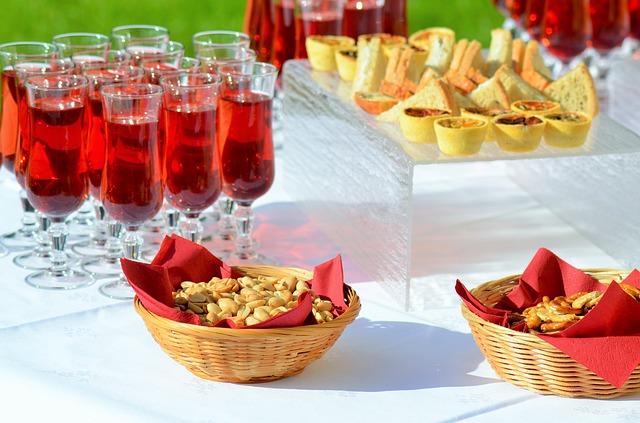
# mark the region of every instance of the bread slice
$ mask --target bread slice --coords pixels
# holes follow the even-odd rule
[[[481,43],[476,40],[472,40],[469,44],[460,63],[458,70],[459,73],[466,75],[470,68],[478,69],[483,69],[485,65],[484,59],[482,53],[482,47]]]
[[[517,74],[521,74],[523,66],[524,53],[525,49],[525,43],[521,38],[513,39],[512,46],[512,66],[514,70]]]
[[[461,109],[466,108],[474,108],[478,106],[469,98],[469,97],[462,94],[456,90],[454,90],[454,95],[459,108]]]
[[[459,115],[459,108],[455,98],[454,90],[443,78],[433,79],[428,85],[427,85],[410,97],[405,100],[401,101],[387,111],[379,115],[377,119],[383,122],[399,123],[400,117],[405,108],[413,107],[434,108],[451,110],[452,115]]]
[[[485,82],[477,86],[475,90],[468,94],[468,98],[472,101],[479,107],[486,107],[508,109],[510,106],[509,98],[506,90],[500,81],[498,77],[494,76]]]
[[[561,105],[564,110],[569,111],[583,112],[591,116],[596,116],[599,112],[599,105],[597,93],[593,79],[585,63],[581,63],[548,85],[544,90],[544,94]]]
[[[455,42],[455,37],[446,36],[438,33],[435,33],[429,39],[430,41],[428,50],[429,54],[425,63],[425,67],[433,68],[442,74],[449,69],[453,56],[453,50]]]
[[[421,90],[423,88],[428,85],[435,79],[441,78],[442,76],[439,72],[431,68],[427,68],[422,75],[417,85],[417,87],[416,92]]]
[[[380,37],[373,37],[370,39],[360,38],[358,41],[358,50],[356,64],[356,70],[352,86],[352,93],[363,92],[377,92],[385,73],[386,63],[382,49]]]
[[[530,85],[517,74],[511,66],[503,65],[498,69],[494,75],[495,79],[497,77],[505,89],[509,98],[510,103],[519,100],[540,100],[538,101],[549,100],[546,96]]]
[[[372,114],[377,115],[389,109],[399,102],[399,100],[382,93],[377,92],[371,93],[365,93],[359,92],[354,95],[355,103],[366,112]]]
[[[506,64],[511,65],[512,61],[512,44],[513,38],[511,32],[508,30],[500,28],[496,28],[491,31],[491,40],[484,73],[489,77],[492,77],[497,70],[503,65]]]
[[[522,70],[534,69],[543,76],[548,79],[552,79],[552,73],[548,66],[546,65],[542,56],[539,51],[539,43],[535,40],[529,40],[526,45],[523,57]]]
[[[407,78],[417,84],[423,74],[425,67],[425,63],[428,56],[428,51],[411,46],[410,46],[414,51],[411,62],[410,66],[407,73]]]
[[[551,81],[542,75],[532,68],[528,68],[522,71],[521,76],[527,83],[542,93]]]
[[[468,94],[476,88],[477,84],[465,75],[463,75],[454,70],[450,69],[444,74],[447,80],[456,90],[464,95]]]
[[[473,68],[469,68],[466,74],[467,77],[477,84],[483,83],[484,82],[488,80],[488,78],[487,77],[483,75],[481,71],[477,69],[472,67]]]
[[[468,46],[470,42],[466,39],[461,39],[455,44],[452,59],[448,70],[458,70]]]

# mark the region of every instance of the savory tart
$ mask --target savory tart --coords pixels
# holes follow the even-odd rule
[[[337,71],[335,55],[335,50],[346,47],[355,45],[355,42],[352,38],[344,36],[323,35],[307,36],[305,43],[309,61],[313,69],[321,71]]]
[[[485,120],[477,118],[457,116],[459,117],[447,117],[438,119],[433,123],[438,145],[440,151],[446,154],[460,156],[465,156],[475,154],[479,152],[486,135],[488,124]]]
[[[436,135],[434,131],[434,122],[443,117],[452,115],[450,110],[430,108],[411,107],[404,109],[400,117],[400,124],[402,132],[406,139],[411,142],[422,143],[436,143]]]
[[[557,112],[561,110],[561,107],[559,103],[554,101],[547,101],[525,100],[519,100],[512,102],[511,109],[513,112],[528,115],[541,115],[543,114]]]
[[[507,109],[491,107],[469,107],[461,109],[461,115],[465,117],[471,117],[479,119],[486,121],[488,125],[485,138],[485,141],[495,141],[495,136],[493,128],[493,118],[497,116],[501,116],[510,114],[514,113],[511,110]]]
[[[512,115],[498,116],[493,119],[494,131],[495,137],[499,147],[504,151],[515,152],[527,152],[535,150],[539,145],[541,141],[545,126],[545,121],[537,116],[529,116],[522,114],[510,114]]]
[[[546,124],[543,136],[546,144],[554,147],[567,148],[573,148],[581,146],[586,141],[591,125],[592,118],[588,115],[582,112],[560,112],[556,113],[550,113],[541,117],[546,121]]]
[[[340,48],[334,51],[337,70],[341,79],[348,82],[353,81],[355,74],[357,58],[358,48],[355,46],[350,46],[348,47]]]

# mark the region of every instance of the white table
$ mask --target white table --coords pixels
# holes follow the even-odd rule
[[[275,421],[281,422],[368,421],[444,422],[453,421],[550,421],[593,422],[636,421],[640,418],[639,395],[611,400],[568,399],[534,394],[501,381],[492,371],[473,340],[453,289],[457,277],[470,287],[495,278],[521,272],[541,245],[578,267],[618,267],[618,263],[547,210],[507,178],[501,165],[489,162],[472,165],[474,179],[458,172],[416,175],[429,181],[420,195],[431,197],[430,207],[441,205],[438,222],[425,222],[421,230],[438,244],[423,244],[425,278],[419,291],[425,306],[423,311],[406,312],[345,256],[345,279],[357,290],[362,302],[361,314],[326,355],[297,376],[265,384],[238,385],[198,379],[163,353],[152,339],[131,303],[106,299],[98,293],[99,280],[94,286],[69,292],[38,291],[22,281],[27,272],[13,266],[11,256],[1,259],[0,296],[4,301],[0,310],[0,421],[47,422],[242,422]],[[309,268],[341,252],[292,203],[283,188],[282,180],[277,178],[273,189],[256,204],[257,230],[264,251],[276,257],[282,265]],[[0,176],[0,232],[16,229],[19,217],[17,187],[4,170]],[[487,190],[499,188],[505,194],[498,204],[483,204]],[[286,163],[277,156],[277,171],[280,176]],[[438,250],[438,262],[429,261],[429,251]],[[454,203],[454,211],[445,206]]]

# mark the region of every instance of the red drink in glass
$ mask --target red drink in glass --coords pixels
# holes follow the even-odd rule
[[[523,19],[525,28],[533,39],[540,40],[541,26],[543,16],[545,12],[545,5],[548,0],[527,0]]]
[[[50,217],[65,217],[80,208],[88,196],[88,178],[85,154],[86,128],[85,106],[74,99],[44,98],[34,101],[30,109],[31,117],[32,144],[29,153],[26,184],[28,198],[35,208]]]
[[[124,225],[140,225],[157,214],[161,208],[163,199],[162,175],[160,169],[160,157],[158,145],[158,121],[132,117],[131,118],[106,122],[106,137],[108,153],[101,185],[101,200],[109,215]]]
[[[565,63],[567,63],[582,53],[586,48],[591,39],[591,24],[589,12],[589,4],[588,0],[553,0],[547,2],[547,11],[543,18],[542,29],[541,33],[542,37],[541,42],[553,56]]]
[[[408,27],[406,7],[406,0],[386,0],[383,11],[384,15],[383,19],[384,23],[384,28],[382,32],[406,37],[408,36]]]
[[[342,16],[341,12],[331,11],[326,12],[305,12],[295,18],[296,36],[296,59],[307,58],[306,45],[306,37],[313,35],[340,35],[342,30]]]
[[[195,213],[201,212],[214,203],[219,196],[221,191],[220,165],[216,142],[216,112],[215,105],[187,105],[184,107],[177,107],[168,109],[166,114],[167,124],[167,136],[165,174],[165,194],[170,203],[179,210],[188,210]]]
[[[524,16],[527,0],[507,0],[507,3],[512,3],[508,6],[511,13],[511,17],[514,21],[518,22],[522,22],[521,20]]]
[[[3,158],[3,166],[12,173],[14,173],[14,167],[19,128],[18,123],[18,115],[17,92],[14,71],[10,68],[5,68],[2,73],[2,120],[0,124],[0,147]]]
[[[29,134],[30,130],[28,105],[26,87],[23,85],[16,88],[18,96],[18,101],[19,131],[14,164],[14,167],[16,179],[22,189],[26,189],[26,184],[25,179],[29,148],[30,142],[30,138]]]
[[[636,40],[640,40],[640,0],[629,0],[628,6],[629,4],[630,24],[630,29],[629,36]]]
[[[628,0],[590,0],[590,12],[592,24],[592,38],[591,43],[593,48],[600,53],[606,53],[615,48],[620,46],[629,33],[630,22],[629,15]]]
[[[90,192],[94,199],[100,199],[100,189],[102,178],[102,172],[104,167],[106,155],[106,147],[105,130],[103,118],[103,107],[101,99],[97,93],[92,95],[89,101],[91,115],[88,149],[88,165],[90,185]]]
[[[275,16],[274,39],[271,62],[281,71],[284,61],[295,58],[296,36],[294,14],[294,0],[276,0],[275,11]]]
[[[380,33],[384,30],[383,21],[383,4],[377,0],[347,0],[344,7],[342,34],[350,37],[356,39],[363,34],[369,34]]]
[[[224,192],[239,204],[250,204],[256,199],[265,194],[271,186],[275,175],[271,126],[271,113],[272,101],[267,95],[245,91],[222,95],[220,105],[219,139],[220,143],[221,159]]]

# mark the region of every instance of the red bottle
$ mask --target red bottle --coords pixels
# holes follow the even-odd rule
[[[366,34],[381,33],[384,29],[383,12],[384,0],[347,0],[344,6],[344,10],[342,32],[343,35],[356,39],[361,35]]]
[[[272,47],[275,21],[275,14],[274,5],[272,0],[247,0],[247,4],[244,23],[244,32],[251,37],[251,48],[257,52],[257,57],[258,61],[266,62],[270,60]]]
[[[295,57],[296,38],[295,28],[294,11],[295,7],[294,0],[275,0],[275,21],[273,43],[271,54],[271,63],[281,70],[284,62]]]
[[[384,18],[384,28],[382,32],[406,37],[408,36],[407,5],[407,0],[385,0],[385,4],[383,10]]]

